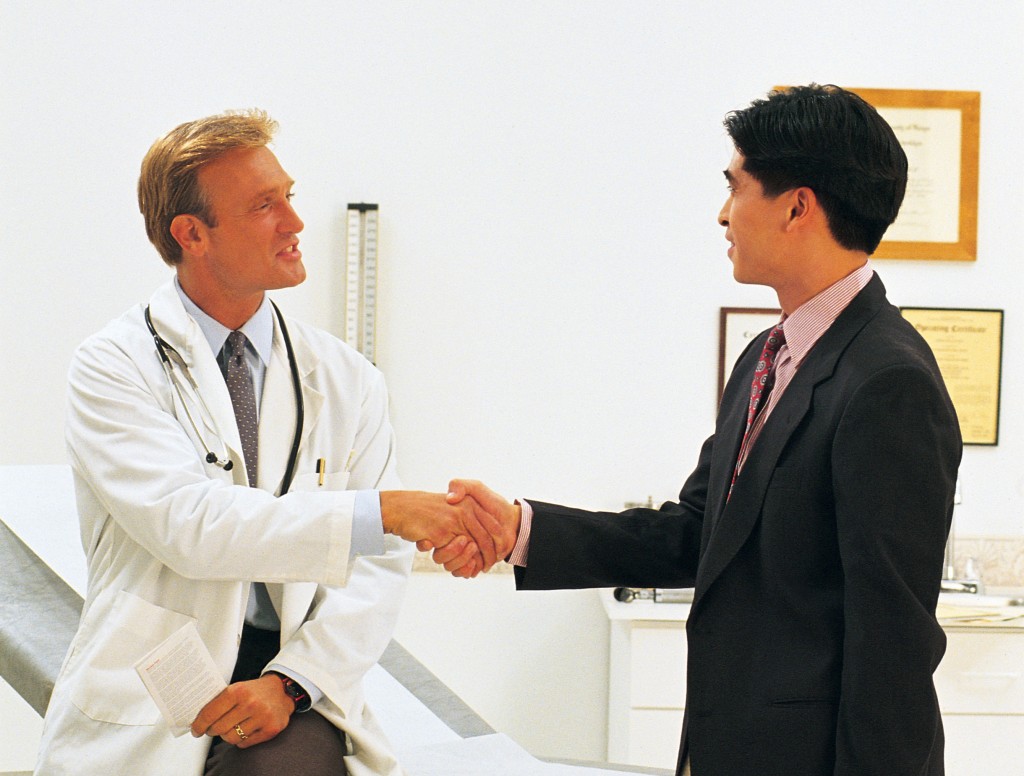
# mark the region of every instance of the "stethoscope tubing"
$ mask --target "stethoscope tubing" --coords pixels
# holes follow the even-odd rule
[[[159,335],[152,321],[148,304],[144,312],[145,322],[152,336],[163,367],[168,377],[169,382],[177,394],[191,426],[207,452],[205,461],[221,466],[226,472],[233,468],[233,462],[228,458],[223,464],[218,457],[206,443],[191,412],[185,399],[181,384],[175,373],[175,366],[187,378],[204,410],[212,420],[212,415],[185,363],[178,351]],[[288,492],[294,476],[304,423],[304,402],[300,377],[298,367],[289,333],[283,315],[275,303],[270,301],[279,322],[288,357],[296,403],[296,427],[291,448],[280,491],[281,496]]]

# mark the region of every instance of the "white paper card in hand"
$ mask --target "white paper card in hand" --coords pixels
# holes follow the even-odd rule
[[[175,737],[189,731],[191,724],[203,707],[227,686],[195,626],[195,622],[188,622],[134,665]]]

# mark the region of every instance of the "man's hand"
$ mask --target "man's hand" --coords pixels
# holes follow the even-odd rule
[[[197,738],[206,735],[219,737],[226,743],[243,749],[272,739],[288,726],[295,704],[284,691],[282,681],[275,675],[265,675],[258,679],[231,684],[201,710],[191,727],[192,735]]]
[[[491,537],[498,558],[506,558],[513,550],[518,539],[522,510],[520,506],[509,502],[479,481],[455,479],[449,483],[448,504],[472,504],[474,516],[477,522]],[[454,547],[431,546],[428,542],[420,541],[417,546],[422,551],[434,549],[432,557],[435,562],[442,565],[456,576],[468,576],[466,567],[460,564]]]
[[[432,548],[445,548],[450,570],[461,569],[463,576],[475,576],[482,570],[489,570],[498,559],[498,549],[490,533],[479,521],[472,500],[459,504],[448,504],[445,495],[410,491],[381,491],[380,496],[382,518],[385,532],[397,535],[409,541]]]

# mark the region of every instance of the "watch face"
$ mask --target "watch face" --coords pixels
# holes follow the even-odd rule
[[[309,707],[310,703],[309,697],[301,687],[293,681],[289,680],[285,685],[285,690],[295,703],[297,711],[304,711]]]

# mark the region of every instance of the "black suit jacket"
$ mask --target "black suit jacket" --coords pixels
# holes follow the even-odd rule
[[[723,395],[714,435],[703,444],[697,467],[684,485],[678,502],[616,514],[587,512],[535,501],[527,568],[516,569],[517,585],[526,589],[618,586],[697,588],[687,626],[689,652],[686,709],[680,760],[689,755],[694,776],[942,775],[943,733],[932,678],[946,645],[934,615],[962,445],[956,416],[929,347],[888,301],[876,275],[819,340],[773,409],[727,502],[726,498],[744,427],[749,383],[767,332],[753,342],[738,361]]]

